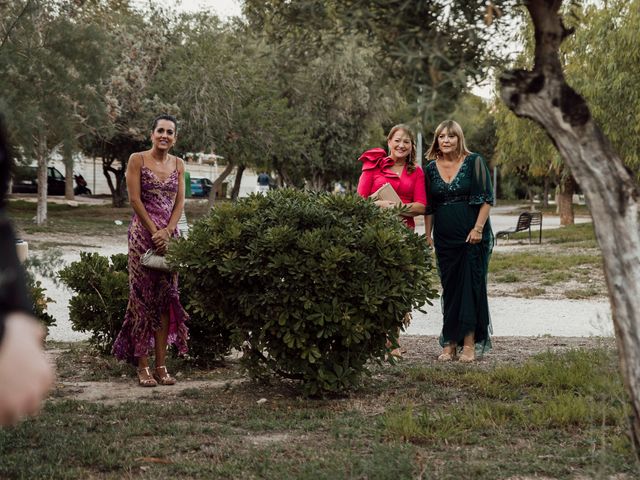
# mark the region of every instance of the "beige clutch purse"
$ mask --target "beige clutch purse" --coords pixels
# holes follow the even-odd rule
[[[148,268],[165,272],[169,272],[171,271],[167,262],[164,256],[158,254],[153,250],[149,248],[141,257],[141,264]]]
[[[390,183],[386,183],[376,191],[368,197],[374,200],[383,200],[390,201],[397,204],[402,204],[401,200],[397,193]]]

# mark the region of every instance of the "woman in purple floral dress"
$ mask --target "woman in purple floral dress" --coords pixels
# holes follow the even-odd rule
[[[161,254],[165,253],[170,238],[178,236],[177,225],[184,206],[184,161],[168,153],[177,138],[177,123],[175,118],[169,115],[161,115],[155,119],[151,136],[152,146],[150,150],[133,153],[129,159],[126,175],[129,199],[134,211],[128,234],[129,301],[122,328],[113,346],[113,354],[119,359],[128,361],[137,366],[138,379],[141,386],[174,385],[175,379],[168,372],[165,364],[167,344],[175,345],[181,355],[187,351],[188,332],[185,323],[189,318],[180,303],[178,289],[177,274],[158,271],[144,267],[140,261],[142,255],[151,247]],[[155,368],[152,374],[149,366],[149,354],[153,349],[155,353]]]

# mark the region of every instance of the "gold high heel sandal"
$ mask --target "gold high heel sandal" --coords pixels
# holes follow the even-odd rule
[[[140,386],[145,387],[156,387],[158,384],[152,375],[148,366],[143,368],[139,369],[138,368],[137,373]]]
[[[166,366],[157,366],[153,376],[159,385],[167,386],[168,385],[173,385],[176,383],[176,379],[169,374],[167,370]]]
[[[475,361],[475,347],[473,346],[463,346],[462,354],[460,355],[459,360],[460,362],[465,363],[471,363]]]

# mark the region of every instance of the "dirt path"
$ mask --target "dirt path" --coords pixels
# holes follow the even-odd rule
[[[192,379],[184,376],[180,371],[176,372],[178,382],[172,386],[160,386],[153,388],[139,387],[134,377],[129,375],[102,381],[85,380],[80,378],[66,380],[60,379],[56,384],[52,397],[60,399],[71,399],[111,405],[132,401],[160,400],[181,395],[190,390],[215,389],[227,390],[232,387],[250,381],[246,378],[240,376],[237,357],[229,357],[224,369],[219,372],[229,378],[210,380]],[[545,352],[564,352],[575,349],[616,348],[614,338],[592,337],[546,337],[504,337],[494,338],[493,349],[468,368],[475,369],[489,369],[501,364],[520,364],[537,354]],[[401,343],[406,352],[401,362],[408,366],[435,365],[441,349],[435,336],[408,336],[402,337]],[[52,362],[56,362],[63,350],[57,349],[48,351]]]

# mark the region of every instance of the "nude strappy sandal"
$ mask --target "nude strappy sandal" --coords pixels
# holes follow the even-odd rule
[[[157,366],[153,375],[153,377],[158,384],[164,386],[173,385],[176,383],[176,379],[169,374],[167,370],[166,366]]]

